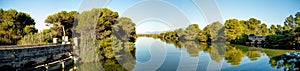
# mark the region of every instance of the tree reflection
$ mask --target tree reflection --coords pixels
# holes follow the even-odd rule
[[[246,56],[252,61],[254,61],[261,57],[261,52],[265,52],[268,56],[268,52],[270,51],[274,51],[275,50],[271,50],[259,48],[250,47],[241,45],[236,45],[221,43],[209,43],[205,42],[189,41],[174,41],[162,38],[159,38],[160,40],[165,42],[169,44],[173,44],[175,47],[180,48],[185,48],[187,52],[191,57],[195,57],[199,56],[199,52],[202,51],[209,53],[210,57],[210,59],[218,63],[220,63],[224,58],[226,61],[226,62],[231,64],[232,65],[239,65],[242,60],[243,57]],[[281,50],[276,50],[279,51],[283,51]]]
[[[118,60],[112,59],[108,59],[106,60],[102,60],[101,63],[104,69],[108,71],[126,71],[126,69],[120,65],[117,61]]]
[[[200,50],[201,50],[197,44],[199,44],[194,41],[187,41],[181,44],[187,49],[187,52],[191,55],[189,56],[195,57],[199,55]]]
[[[78,70],[85,69],[93,69],[91,70],[86,70],[89,71],[101,71],[105,70],[110,71],[130,71],[134,69],[136,63],[135,54],[136,49],[135,48],[133,43],[131,42],[123,42],[115,40],[112,45],[110,50],[103,50],[106,51],[111,52],[110,54],[106,53],[102,53],[101,56],[104,58],[99,61],[101,62],[90,63],[86,63],[80,64],[79,68],[81,68]]]
[[[161,38],[159,39],[169,44],[173,44],[175,47],[179,48],[183,48],[183,47],[187,49],[188,54],[193,57],[194,57],[198,56],[200,51],[202,48],[198,46],[200,45],[197,45],[200,43],[196,41],[174,41],[167,39]]]
[[[79,66],[78,71],[104,71],[102,67],[103,67],[100,62],[95,62],[93,63],[85,63],[79,64]],[[76,71],[76,67],[75,70],[73,71]],[[71,71],[71,70],[70,69],[70,71]]]
[[[240,64],[241,61],[244,56],[244,55],[241,50],[234,48],[236,47],[230,46],[226,46],[225,60],[229,63],[231,63],[231,65],[236,65]]]
[[[270,63],[271,67],[279,69],[283,68],[284,70],[291,71],[299,70],[300,64],[300,52],[292,52],[288,53],[285,53],[285,54],[270,58],[269,65]]]
[[[225,51],[224,46],[225,45],[219,44],[211,44],[205,51],[209,53],[212,60],[216,61],[217,63],[221,63],[219,62],[225,57],[223,56]]]
[[[199,43],[198,45],[200,46],[201,50],[202,50],[206,51],[210,45],[209,45],[206,43]]]
[[[248,51],[246,52],[246,56],[248,56],[249,57],[251,61],[257,60],[260,56],[259,51]]]
[[[116,56],[116,60],[118,60],[118,63],[123,66],[126,70],[133,70],[135,66],[136,62],[134,61],[136,60],[135,57],[135,48],[133,44],[129,43],[128,43],[123,47],[125,47],[124,51],[116,53],[115,52]]]
[[[84,66],[81,65],[81,68],[86,69],[88,69],[95,66],[96,64],[98,67],[98,68],[102,66],[104,70],[111,71],[128,71],[126,70],[130,71],[134,69],[136,63],[135,60],[136,60],[135,57],[135,49],[133,45],[134,44],[125,44],[124,49],[123,49],[119,51],[114,51],[115,57],[111,58],[105,58],[101,60],[100,61],[101,66],[100,64],[99,66],[99,62],[87,64],[84,65],[83,63]],[[99,70],[101,71],[101,69],[96,69],[98,70],[89,70],[92,71],[99,71]],[[95,68],[97,68],[96,66]],[[93,67],[92,69],[94,69]]]

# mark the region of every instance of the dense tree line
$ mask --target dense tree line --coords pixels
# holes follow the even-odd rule
[[[133,53],[135,49],[134,47],[134,43],[137,38],[135,28],[135,24],[130,18],[124,17],[119,17],[118,12],[115,12],[107,8],[96,8],[80,13],[76,11],[71,11],[69,12],[65,11],[61,11],[48,16],[45,22],[47,26],[50,26],[50,29],[46,29],[38,33],[34,26],[35,24],[34,20],[27,13],[19,12],[13,9],[6,10],[0,9],[0,45],[19,44],[46,44],[51,43],[53,38],[57,38],[61,39],[61,37],[65,35],[69,37],[71,42],[74,37],[79,37],[80,41],[80,51],[82,62],[98,61],[102,59],[115,59],[124,58],[124,54],[128,55]],[[84,45],[90,45],[89,46]]]
[[[192,24],[188,26],[188,27],[184,29],[180,28],[173,31],[166,32],[159,34],[142,34],[139,36],[149,36],[157,38],[163,38],[163,40],[175,42],[173,41],[198,41],[202,42],[223,41],[228,41],[234,44],[234,43],[243,44],[247,41],[247,37],[250,36],[265,36],[267,37],[265,41],[263,41],[267,46],[286,47],[292,47],[288,49],[293,49],[296,47],[300,47],[300,27],[299,29],[300,23],[300,11],[293,16],[291,15],[286,18],[283,26],[279,25],[275,25],[273,24],[269,27],[264,23],[257,19],[253,18],[246,20],[230,19],[225,21],[224,26],[219,22],[214,22],[204,27],[203,30],[199,29],[198,25],[196,24]]]
[[[161,38],[167,41],[179,41],[183,42],[188,41],[205,42],[218,41],[223,41],[220,39],[224,39],[224,28],[220,22],[213,22],[212,24],[205,26],[205,27],[202,31],[199,27],[198,24],[192,24],[188,25],[188,27],[184,29],[182,28],[177,29],[173,31],[170,31],[158,34],[141,34],[138,36],[147,36],[157,38]]]
[[[272,24],[268,29],[267,25],[265,23],[261,23],[261,21],[254,18],[250,18],[249,20],[242,20],[232,19],[226,20],[225,25],[225,29],[227,40],[233,43],[237,43],[241,44],[247,41],[247,40],[244,39],[248,37],[249,36],[265,36],[267,37],[265,41],[264,41],[266,45],[273,48],[280,47],[291,47],[289,48],[282,48],[285,49],[294,49],[297,47],[299,47],[300,41],[299,37],[300,33],[299,34],[300,29],[299,25],[300,26],[299,22],[300,18],[300,12],[299,12],[295,14],[295,17],[291,15],[286,18],[284,24],[284,26],[278,25],[276,25],[276,26]]]
[[[266,24],[262,23],[261,22],[261,21],[254,18],[250,18],[249,20],[244,20],[230,19],[225,21],[225,31],[228,42],[229,41],[237,39],[244,34],[253,34],[259,36],[265,36],[269,34],[269,29],[268,29]]]
[[[31,18],[29,14],[17,11],[17,10],[12,9],[6,10],[0,9],[0,45],[13,45],[18,44],[18,41],[23,37],[28,34],[32,34],[37,32],[37,29],[34,27],[35,25],[34,19]]]

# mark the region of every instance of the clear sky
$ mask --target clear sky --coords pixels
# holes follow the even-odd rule
[[[216,3],[221,14],[223,21],[233,18],[246,20],[253,17],[258,19],[270,26],[270,24],[283,24],[285,18],[291,14],[293,15],[297,12],[300,12],[300,0],[216,0]],[[81,5],[83,1],[79,0],[0,0],[0,7],[6,10],[11,8],[20,11],[28,13],[34,18],[36,23],[36,27],[40,30],[46,28],[44,21],[47,17],[47,16],[63,10],[68,11],[73,11],[71,10],[79,11]],[[205,17],[202,10],[195,5],[192,0],[162,0],[166,3],[176,8],[185,15],[187,19],[190,23],[194,23],[199,24],[200,28],[202,29],[209,23]],[[137,4],[148,0],[111,0],[110,2],[106,3],[104,7],[107,7],[115,11],[119,12],[119,15],[123,16],[127,9]],[[158,26],[166,26],[165,24],[157,22],[151,22],[151,23],[139,25],[141,27],[137,27],[138,33],[152,32],[157,31],[162,31],[171,30],[171,28],[163,27]],[[185,27],[187,26],[182,26]]]

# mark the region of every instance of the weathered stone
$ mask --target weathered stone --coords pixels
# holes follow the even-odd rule
[[[73,51],[72,46],[72,44],[57,44],[53,45],[23,45],[5,46],[0,46],[0,67],[5,66],[10,66],[17,69],[21,69],[25,67],[25,66],[29,64],[30,65],[36,65],[43,64],[50,61],[54,61],[60,59],[64,57],[69,57],[71,52]]]

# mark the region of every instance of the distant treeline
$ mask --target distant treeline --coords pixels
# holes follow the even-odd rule
[[[286,18],[283,26],[279,25],[276,25],[276,26],[272,24],[269,29],[265,23],[261,23],[261,21],[256,19],[252,18],[246,21],[244,20],[230,19],[225,22],[225,29],[227,40],[233,43],[241,44],[248,41],[246,37],[250,35],[255,36],[266,36],[266,39],[263,41],[261,42],[265,43],[263,44],[270,48],[289,49],[299,49],[300,45],[300,12],[298,12],[293,16],[291,15]]]
[[[182,41],[180,42],[189,41],[205,42],[218,41],[225,41],[224,32],[224,28],[220,22],[213,22],[212,24],[208,25],[202,30],[201,31],[198,25],[199,24],[194,24],[188,25],[188,27],[184,29],[180,28],[173,31],[166,32],[158,34],[139,34],[139,36],[147,36],[157,38],[163,38],[164,40],[171,41]]]
[[[264,41],[267,46],[278,45],[277,47],[271,47],[269,48],[274,48],[287,49],[296,48],[300,47],[300,12],[297,12],[294,17],[291,15],[286,18],[283,26],[279,25],[274,26],[276,25],[272,24],[269,29],[265,23],[261,23],[261,21],[254,18],[250,18],[249,20],[245,20],[231,19],[225,21],[224,26],[219,22],[214,22],[206,26],[203,30],[199,29],[198,25],[196,24],[192,24],[190,25],[185,29],[180,28],[173,31],[166,32],[158,34],[141,34],[138,36],[147,36],[157,38],[161,38],[165,40],[172,41],[188,41],[195,40],[201,42],[209,42],[222,41],[226,41],[231,43],[240,44],[246,42],[244,39],[248,39],[246,37],[250,35],[255,36],[266,36],[266,40]]]

